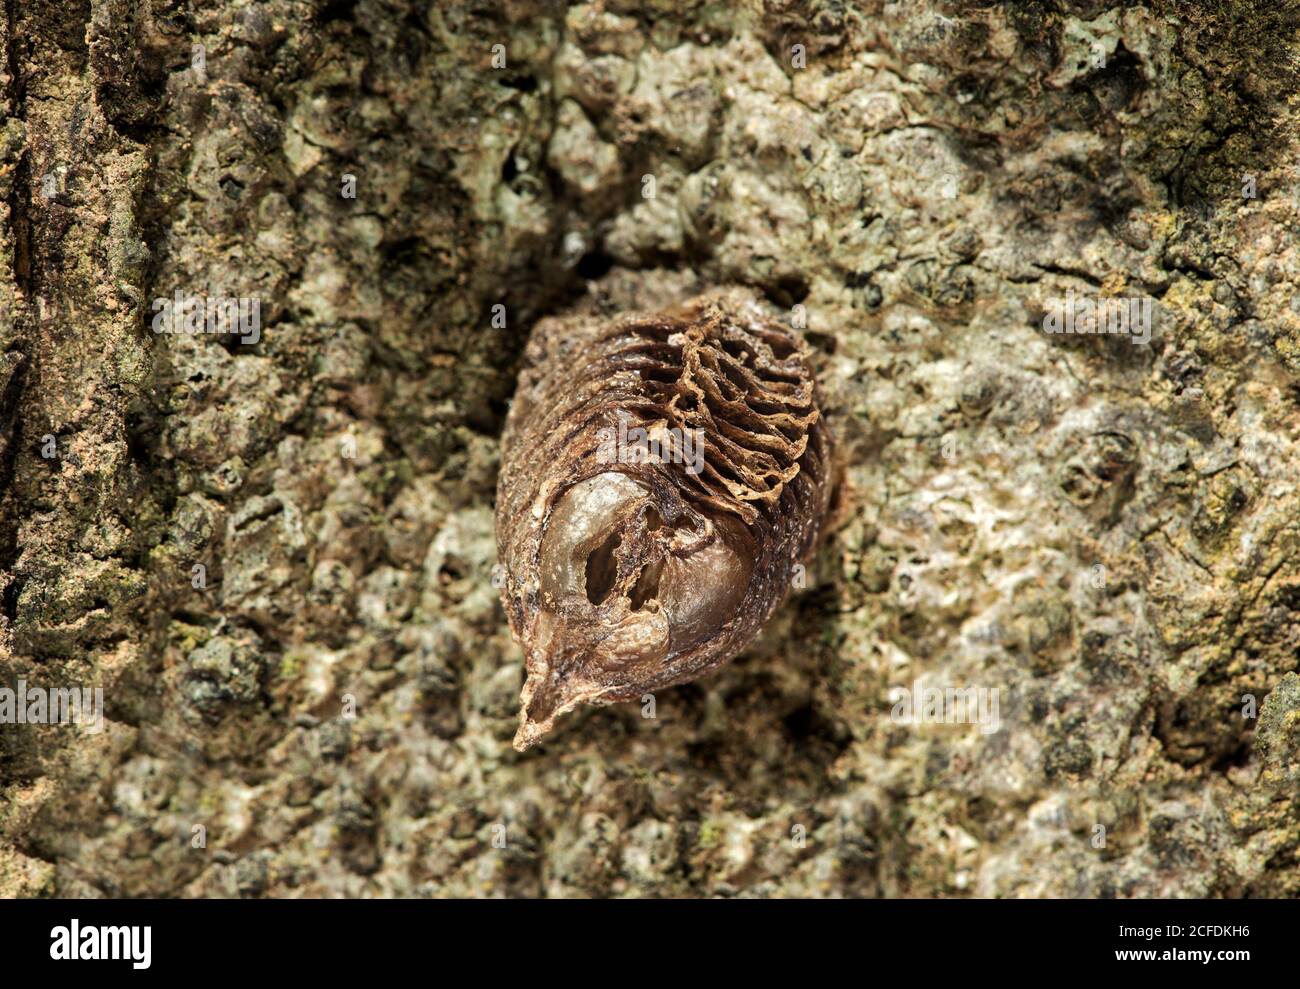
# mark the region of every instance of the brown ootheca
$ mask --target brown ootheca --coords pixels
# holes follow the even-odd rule
[[[526,674],[516,748],[524,750],[552,729],[555,719],[579,704],[628,701],[664,687],[690,681],[730,660],[751,641],[800,575],[825,523],[831,491],[831,437],[821,415],[808,347],[799,334],[777,322],[748,290],[716,290],[670,310],[604,319],[587,316],[543,320],[533,331],[503,439],[496,513],[497,552],[504,569],[503,598],[513,633],[525,650]]]

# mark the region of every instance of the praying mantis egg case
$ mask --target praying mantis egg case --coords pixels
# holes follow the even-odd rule
[[[799,334],[771,318],[748,290],[724,288],[660,312],[544,319],[533,331],[504,433],[496,512],[496,538],[505,573],[501,592],[513,634],[524,650],[526,675],[515,747],[523,751],[551,730],[557,718],[582,703],[614,703],[695,679],[729,661],[753,639],[782,600],[825,526],[832,486],[832,439],[821,415],[808,346]]]

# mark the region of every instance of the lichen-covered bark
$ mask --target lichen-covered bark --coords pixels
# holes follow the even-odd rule
[[[0,895],[862,895],[1293,896],[1300,893],[1296,655],[1300,636],[1300,355],[1296,92],[1300,6],[1290,0],[1029,2],[449,3],[404,0],[6,0],[0,42],[0,683],[103,688],[106,729],[0,723]],[[529,328],[543,315],[659,308],[728,283],[757,289],[778,318],[805,321],[847,470],[839,520],[802,592],[746,655],[715,676],[634,705],[583,712],[523,757],[511,750],[522,667],[493,588],[492,512],[500,430]],[[1044,334],[1044,312],[1066,295],[1153,301],[1151,341]],[[998,690],[1000,730],[892,719],[894,690],[917,683]],[[154,331],[155,302],[177,295],[258,300],[257,340]]]

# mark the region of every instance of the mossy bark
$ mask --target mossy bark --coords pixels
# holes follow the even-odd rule
[[[1300,346],[1296,132],[1297,5],[1292,2],[803,2],[416,3],[411,0],[6,0],[0,42],[0,686],[102,688],[106,727],[0,724],[0,895],[1289,895],[1299,894],[1295,654],[1300,628]],[[658,307],[727,283],[758,289],[778,316],[805,321],[847,464],[842,517],[808,583],[753,650],[717,676],[635,705],[585,713],[525,757],[510,749],[523,666],[496,599],[492,515],[500,429],[528,332],[541,315]],[[1065,295],[1154,301],[1151,341],[1043,334],[1044,311]],[[896,690],[917,684],[998,689],[1001,725],[903,724],[890,716]],[[177,296],[258,301],[258,339],[156,330],[157,303]]]

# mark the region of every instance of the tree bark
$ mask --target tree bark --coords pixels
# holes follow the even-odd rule
[[[0,687],[102,689],[104,726],[0,723],[0,896],[412,895],[1296,896],[1300,543],[1296,130],[1297,5],[1293,2],[865,3],[418,3],[413,0],[6,0],[0,33]],[[524,757],[511,751],[522,665],[493,588],[493,502],[500,431],[529,329],[543,315],[653,308],[730,283],[759,290],[779,317],[806,326],[847,470],[840,520],[808,581],[755,648],[716,677],[657,695],[650,719],[635,705],[586,712]],[[999,724],[915,723],[892,712],[917,686],[996,691]],[[1050,318],[1067,298],[1151,304],[1152,334],[1048,334]]]

